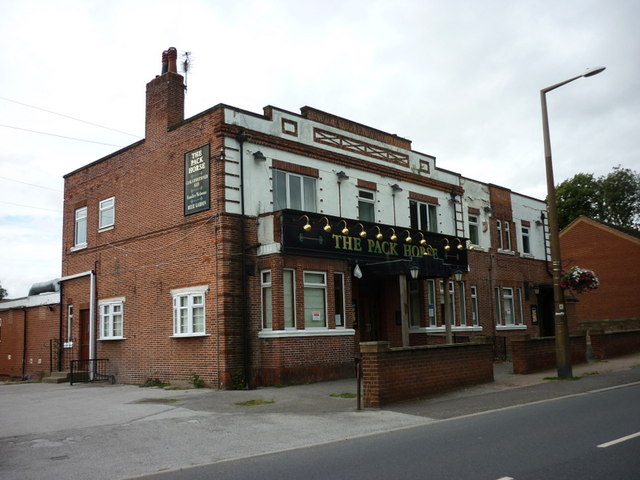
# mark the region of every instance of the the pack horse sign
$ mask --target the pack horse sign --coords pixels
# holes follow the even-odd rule
[[[421,277],[447,277],[458,271],[466,273],[468,269],[466,242],[465,238],[375,223],[364,222],[325,215],[289,210],[283,210],[281,219],[283,253],[346,259],[363,267],[377,267],[376,270],[390,274],[407,273],[411,265],[419,266]]]

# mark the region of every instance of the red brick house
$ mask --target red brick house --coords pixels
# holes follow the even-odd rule
[[[578,301],[575,306],[577,321],[590,321],[610,319],[627,319],[640,317],[640,297],[637,292],[640,287],[640,231],[618,227],[585,217],[581,215],[560,232],[560,241],[564,268],[576,266],[593,270],[601,282],[596,290],[578,295]]]
[[[512,333],[539,334],[548,330],[550,304],[544,202],[437,167],[435,157],[414,150],[407,139],[305,106],[299,114],[269,106],[259,114],[220,104],[185,120],[184,115],[184,84],[175,67],[175,50],[164,54],[162,74],[147,84],[145,139],[65,175],[61,308],[71,316],[62,319],[63,344],[79,359],[106,358],[119,381],[138,382],[153,378],[178,382],[196,373],[211,386],[222,388],[290,383],[351,376],[360,342],[387,341],[394,347],[460,341],[477,334],[505,341]]]

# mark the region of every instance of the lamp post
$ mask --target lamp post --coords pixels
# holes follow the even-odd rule
[[[548,195],[547,200],[553,283],[554,311],[555,339],[556,351],[557,373],[559,378],[572,378],[571,354],[568,331],[568,322],[565,314],[564,291],[560,288],[561,258],[555,191],[547,109],[546,94],[555,89],[580,78],[593,76],[604,71],[606,67],[597,67],[589,70],[585,73],[540,90],[541,100],[545,158],[546,178]]]

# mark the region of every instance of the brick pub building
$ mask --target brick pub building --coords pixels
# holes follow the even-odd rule
[[[220,104],[185,120],[183,77],[176,72],[176,52],[172,48],[163,55],[163,73],[147,84],[145,139],[65,175],[61,333],[68,359],[107,358],[111,372],[120,382],[185,381],[194,373],[215,388],[285,384],[351,376],[361,342],[387,341],[392,348],[458,342],[480,334],[504,345],[511,334],[552,335],[550,275],[547,270],[545,203],[492,184],[478,182],[437,166],[435,157],[413,150],[410,141],[306,106],[298,114],[269,106],[260,114]]]

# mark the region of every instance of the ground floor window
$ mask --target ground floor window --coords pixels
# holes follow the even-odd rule
[[[292,329],[296,327],[295,320],[296,322],[295,309],[295,271],[292,269],[285,269],[283,272],[283,282],[284,314],[284,327]]]
[[[326,272],[319,272],[307,271],[303,272],[304,290],[304,316],[305,328],[322,328],[327,326],[326,319]]]
[[[471,309],[473,326],[479,326],[479,320],[478,301],[477,286],[474,285],[470,287],[471,293]]]
[[[270,269],[265,271],[261,272],[261,304],[262,324],[262,328],[267,329],[272,329],[272,294],[271,273]]]
[[[431,279],[426,281],[427,295],[427,304],[428,326],[431,327],[437,327],[436,299],[435,286],[435,281]]]
[[[205,293],[209,287],[202,286],[172,291],[173,299],[173,332],[174,336],[186,336],[201,335],[205,334]]]
[[[524,325],[522,305],[522,292],[520,288],[506,287],[495,287],[495,294],[496,318],[496,326],[504,328],[518,328]]]
[[[460,326],[466,326],[467,324],[466,304],[465,289],[465,285],[462,281],[458,284],[459,294],[459,298],[460,320]]]
[[[344,278],[344,274],[337,271],[334,275],[334,295],[335,317],[335,327],[345,327],[345,311]]]
[[[110,299],[108,300],[103,300],[99,302],[100,322],[100,339],[104,340],[113,339],[123,339],[123,299]]]

